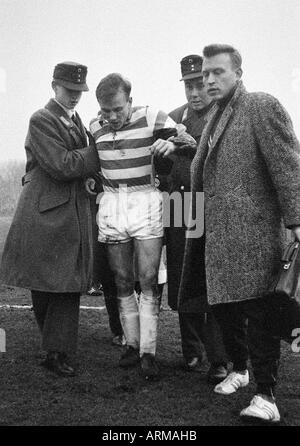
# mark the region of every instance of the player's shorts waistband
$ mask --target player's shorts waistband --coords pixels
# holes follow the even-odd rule
[[[155,186],[151,185],[135,186],[131,186],[129,187],[125,185],[123,187],[122,185],[118,188],[114,188],[106,186],[103,187],[104,191],[104,193],[111,193],[115,194],[122,193],[127,192],[125,193],[142,192],[160,191]]]

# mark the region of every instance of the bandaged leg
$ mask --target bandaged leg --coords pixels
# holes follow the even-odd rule
[[[140,357],[145,353],[150,353],[154,355],[156,351],[157,337],[157,332],[159,313],[159,298],[152,295],[145,295],[142,291],[140,298]]]
[[[118,297],[119,309],[120,315],[120,319],[127,345],[137,349],[139,348],[140,330],[139,314],[139,310],[137,300],[134,292],[132,295],[124,297]]]

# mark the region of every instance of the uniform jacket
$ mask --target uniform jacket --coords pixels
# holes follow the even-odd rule
[[[168,282],[168,303],[171,308],[175,310],[177,309],[181,312],[199,312],[203,311],[207,308],[206,301],[204,263],[204,253],[203,240],[199,239],[198,242],[201,246],[197,246],[197,261],[192,265],[187,278],[186,276],[187,291],[178,303],[178,294],[182,268],[184,251],[185,247],[186,216],[182,212],[182,219],[183,225],[180,227],[175,227],[172,223],[170,228],[166,228],[167,262]],[[190,192],[190,168],[193,157],[197,151],[191,150],[184,155],[173,155],[173,164],[171,172],[167,179],[168,184],[167,189],[169,193],[175,192],[179,192],[184,200],[184,193]],[[200,139],[204,126],[206,122],[204,118],[206,110],[200,114],[194,111],[186,103],[184,105],[172,111],[169,115],[176,123],[183,123],[187,129],[187,133],[191,135],[198,143]],[[190,281],[190,276],[194,268],[197,272],[197,283]],[[200,267],[204,267],[201,275],[200,271]],[[198,285],[204,282],[204,287]],[[171,223],[173,214],[171,211]]]
[[[53,99],[46,106],[31,117],[25,145],[27,159],[26,173],[23,179],[23,188],[5,245],[0,272],[0,281],[4,284],[48,292],[84,292],[90,284],[92,269],[92,244],[90,205],[89,198],[84,187],[84,177],[100,169],[98,155],[93,145],[87,147],[87,135],[80,119],[77,114],[78,128],[64,111]]]
[[[190,168],[191,162],[196,152],[196,149],[187,151],[185,154],[177,155],[177,154],[172,157],[173,167],[168,179],[169,187],[169,192],[182,189],[182,185],[186,191],[190,191]],[[175,122],[184,124],[187,128],[187,133],[191,135],[195,139],[198,144],[205,122],[202,115],[199,118],[199,114],[191,109],[186,103],[184,105],[170,112],[169,115]]]
[[[191,167],[192,191],[204,191],[205,211],[205,263],[208,299],[209,304],[233,302],[259,297],[265,294],[278,269],[282,252],[287,242],[287,232],[284,228],[300,224],[300,147],[287,112],[275,98],[265,93],[247,93],[241,81],[226,107],[215,130],[210,151],[208,151],[208,142],[211,128],[218,110],[217,104],[212,108]],[[196,258],[197,252],[193,251],[194,239],[187,239],[180,290],[180,295],[185,293],[185,279],[192,257]]]

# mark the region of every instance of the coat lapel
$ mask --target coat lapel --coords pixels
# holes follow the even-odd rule
[[[206,116],[205,119],[207,122],[202,134],[198,148],[201,153],[206,153],[209,138],[214,121],[216,115],[218,111],[218,107],[216,103],[214,105]]]
[[[198,171],[199,167],[205,160],[207,156],[208,146],[208,142],[215,116],[218,110],[218,106],[215,104],[208,113],[205,118],[204,118],[207,122],[204,128],[200,141],[198,145],[196,154],[193,161],[193,170]]]
[[[218,105],[214,104],[208,113],[204,118],[207,122],[205,126],[199,143],[197,149],[197,151],[191,165],[191,187],[193,191],[202,191],[203,175],[202,177],[203,167],[204,163],[207,156],[208,146],[208,141],[211,130],[214,120],[214,118],[218,110]]]
[[[85,129],[79,116],[76,111],[76,117],[80,124],[80,128],[75,124],[62,107],[60,107],[58,103],[52,99],[51,99],[45,107],[47,109],[57,117],[60,121],[66,128],[75,141],[77,146],[80,148],[87,145],[87,140],[86,136]]]
[[[246,91],[243,85],[242,81],[240,81],[233,96],[225,108],[221,116],[220,120],[214,133],[213,139],[208,154],[207,158],[209,158],[225,130],[228,124],[234,110],[234,105],[239,97]],[[210,120],[210,125],[208,130],[210,134],[210,131],[214,121],[215,113]],[[219,109],[219,107],[216,103],[217,108],[216,113]],[[209,138],[209,133],[208,137]]]
[[[77,120],[79,126],[78,128],[75,124],[75,129],[80,131],[78,133],[80,134],[82,141],[84,145],[84,147],[87,143],[87,134],[86,130],[78,113],[76,112],[75,112]]]
[[[212,151],[216,145],[224,131],[228,123],[231,116],[233,110],[230,104],[230,102],[226,107],[222,115],[215,131],[210,149],[210,151]]]

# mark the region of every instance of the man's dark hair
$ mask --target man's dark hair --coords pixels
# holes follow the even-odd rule
[[[112,98],[119,90],[123,90],[128,100],[131,92],[131,82],[118,73],[111,73],[102,79],[98,85],[96,90],[96,94],[97,100],[107,100]]]
[[[219,54],[226,53],[230,55],[232,66],[235,69],[241,68],[242,62],[242,58],[238,50],[231,46],[226,44],[213,44],[206,46],[203,50],[203,56],[208,58],[211,57],[215,56]]]

